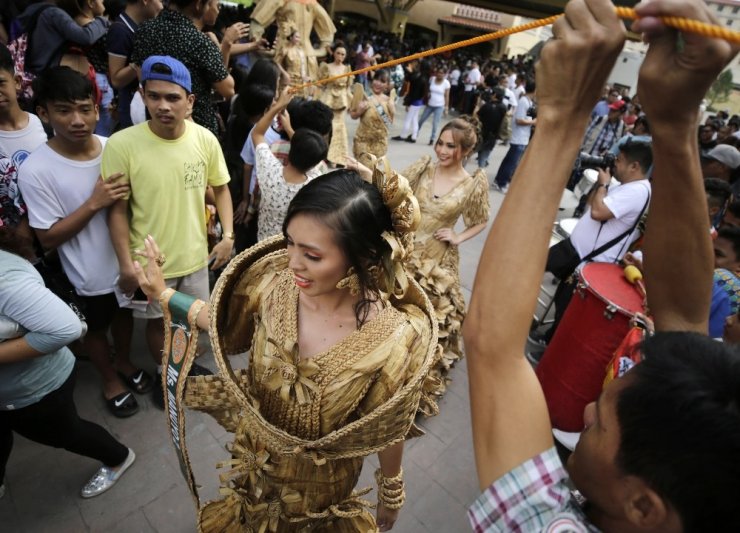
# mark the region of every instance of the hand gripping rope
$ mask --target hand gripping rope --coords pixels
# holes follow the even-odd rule
[[[291,92],[296,92],[312,86],[318,86],[330,83],[336,80],[394,66],[418,59],[500,38],[517,33],[552,24],[564,14],[558,14],[517,26],[512,27],[443,46],[349,72],[291,87]],[[667,26],[686,32],[725,40],[732,43],[740,43],[740,32],[711,24],[681,17],[660,17],[661,21]],[[637,20],[638,16],[633,8],[621,7],[614,7],[619,18]]]

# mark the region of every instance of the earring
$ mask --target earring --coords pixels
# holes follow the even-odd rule
[[[352,266],[348,271],[346,276],[343,278],[336,284],[336,288],[341,290],[348,288],[352,296],[357,296],[360,292],[360,284],[358,275],[355,272]]]

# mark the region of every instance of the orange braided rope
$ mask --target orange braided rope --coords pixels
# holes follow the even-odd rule
[[[508,28],[410,55],[353,71],[291,87],[291,92],[296,92],[309,87],[323,85],[347,77],[354,76],[376,70],[389,67],[430,56],[500,38],[517,33],[552,24],[564,14],[558,14],[517,26]],[[734,43],[740,43],[740,32],[726,28],[682,17],[661,17],[661,21],[667,26],[683,31],[725,40]],[[636,20],[638,16],[633,8],[621,7],[614,7],[619,18]]]

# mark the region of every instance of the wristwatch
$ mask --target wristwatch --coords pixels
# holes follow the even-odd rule
[[[223,238],[231,240],[235,240],[235,233],[233,232],[223,232]]]

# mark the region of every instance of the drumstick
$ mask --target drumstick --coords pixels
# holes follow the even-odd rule
[[[642,273],[635,265],[629,265],[624,268],[624,274],[627,280],[634,285],[636,285],[642,296],[643,296],[645,309],[647,309],[647,297],[646,290],[644,285]]]

